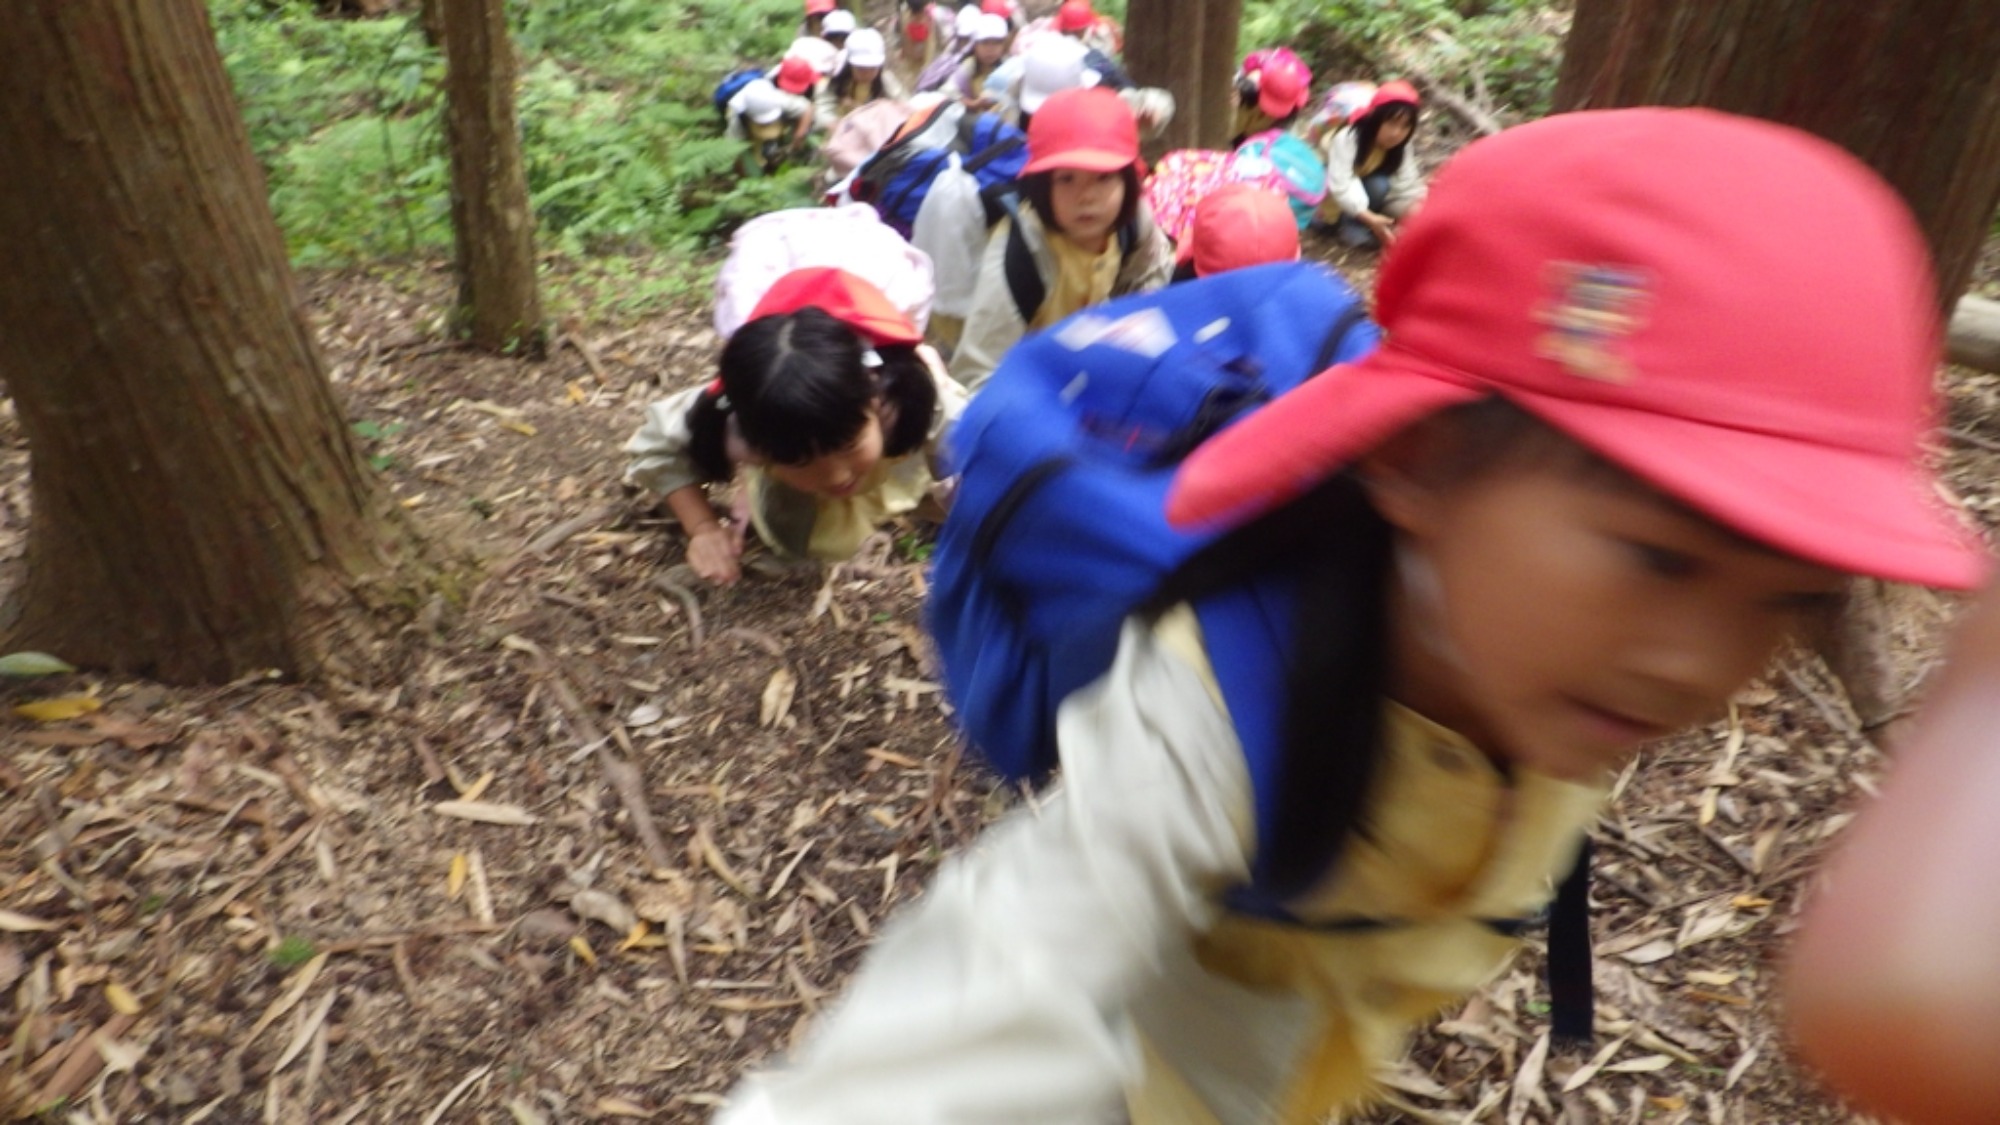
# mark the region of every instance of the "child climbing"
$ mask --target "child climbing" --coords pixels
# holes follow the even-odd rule
[[[831,127],[855,109],[877,99],[902,100],[907,94],[901,81],[886,68],[887,46],[881,33],[872,28],[861,28],[850,34],[841,68],[819,86],[816,96],[816,113]]]
[[[1237,99],[1231,148],[1239,147],[1250,136],[1273,129],[1288,130],[1292,128],[1302,109],[1310,102],[1311,70],[1295,53],[1283,46],[1250,52],[1239,68],[1234,83]]]
[[[755,78],[743,84],[729,99],[724,108],[726,123],[725,136],[748,144],[743,160],[745,174],[774,171],[802,148],[815,116],[811,102],[802,95],[782,89],[768,78]],[[809,66],[802,59],[787,59],[780,70],[794,64],[809,71]]]
[[[1052,324],[1085,307],[1118,295],[1158,288],[1168,281],[1173,267],[1172,246],[1154,224],[1140,193],[1138,124],[1129,106],[1112,91],[1095,88],[1062,90],[1038,106],[1027,131],[1028,160],[1019,179],[1017,196],[989,239],[952,366],[953,376],[975,388],[1023,334]]]
[[[1394,242],[1397,223],[1411,213],[1424,199],[1426,188],[1412,145],[1419,122],[1420,97],[1414,87],[1403,81],[1388,81],[1379,87],[1365,110],[1349,124],[1330,133],[1325,144],[1328,196],[1320,211],[1322,218],[1334,225],[1341,240],[1351,246],[1388,246]]]
[[[939,478],[938,442],[965,402],[962,390],[947,377],[916,326],[876,286],[840,269],[814,267],[790,272],[774,283],[723,348],[719,378],[651,404],[641,427],[627,444],[627,481],[661,494],[688,535],[687,562],[702,579],[725,584],[738,580],[747,528],[782,555],[832,560],[850,557],[866,536],[889,519],[918,510]],[[738,499],[727,517],[712,509],[704,484],[739,481]]]
[[[1265,263],[1296,260],[1300,254],[1299,228],[1286,197],[1268,188],[1244,183],[1226,183],[1204,197],[1195,207],[1191,224],[1177,251],[1176,282]]]
[[[971,51],[953,74],[946,89],[962,100],[970,109],[981,112],[994,108],[998,100],[984,88],[1005,56],[1011,28],[1005,17],[994,13],[981,13],[973,26]]]
[[[1838,601],[1849,573],[1955,588],[1978,581],[1984,552],[1937,503],[1926,466],[1939,328],[1922,236],[1887,184],[1835,146],[1781,126],[1699,110],[1640,109],[1562,114],[1476,142],[1457,156],[1380,271],[1376,305],[1387,342],[1223,428],[1181,464],[1163,507],[1169,520],[1211,536],[1124,625],[1110,669],[1060,706],[1058,786],[944,865],[920,901],[887,927],[843,998],[784,1067],[749,1079],[720,1119],[728,1125],[952,1122],[1318,1122],[1359,1100],[1414,1024],[1492,977],[1573,860],[1617,773],[1643,743],[1708,720],[1803,625]],[[1096,326],[1097,339],[1172,349],[1155,316]],[[1716,166],[1735,171],[1730,193],[1706,190]]]

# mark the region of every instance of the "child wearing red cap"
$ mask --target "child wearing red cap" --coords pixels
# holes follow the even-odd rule
[[[1028,331],[1044,328],[1085,307],[1119,295],[1159,288],[1168,282],[1173,266],[1173,247],[1153,221],[1140,192],[1138,124],[1132,110],[1118,94],[1098,87],[1057,92],[1035,107],[1027,133],[1028,160],[1018,181],[1021,201],[991,234],[951,368],[954,377],[974,388],[991,373],[1007,350]],[[1020,275],[1024,261],[1041,296],[1027,305]]]
[[[1365,108],[1351,123],[1328,134],[1325,153],[1328,193],[1320,212],[1326,221],[1334,224],[1342,240],[1352,246],[1392,245],[1397,222],[1411,214],[1424,199],[1426,188],[1412,145],[1419,121],[1420,98],[1414,87],[1403,80],[1383,83]]]
[[[966,400],[914,323],[875,286],[843,270],[813,266],[779,277],[729,339],[720,358],[720,377],[649,405],[645,422],[628,444],[627,481],[662,494],[688,535],[687,560],[701,578],[724,584],[736,581],[748,525],[780,555],[831,560],[850,558],[865,537],[889,519],[919,509],[940,477],[939,442]],[[732,523],[712,510],[703,485],[741,479]]]
[[[1266,187],[1238,182],[1223,184],[1197,202],[1187,233],[1178,247],[1175,283],[1265,263],[1297,260],[1300,254],[1299,228],[1291,207],[1284,196]]]
[[[1708,720],[1857,574],[1952,588],[1978,582],[1985,552],[1938,501],[1925,463],[1940,326],[1922,236],[1887,184],[1835,146],[1784,127],[1702,110],[1640,109],[1562,114],[1475,142],[1455,157],[1380,269],[1376,305],[1386,342],[1365,360],[1332,369],[1223,430],[1183,462],[1165,505],[1169,519],[1216,535],[1126,624],[1112,668],[1059,711],[1060,782],[942,868],[919,902],[888,926],[846,993],[785,1067],[750,1079],[723,1118],[729,1125],[953,1122],[1316,1123],[1366,1095],[1372,1069],[1398,1055],[1408,1029],[1503,969],[1519,943],[1518,921],[1546,904],[1622,768],[1644,743]],[[1272,610],[1263,646],[1213,650],[1207,606],[1244,601]],[[1716,166],[1735,171],[1729,193],[1708,190]]]
[[[1238,98],[1230,148],[1239,146],[1251,135],[1274,129],[1289,130],[1310,100],[1311,70],[1294,52],[1283,46],[1252,51],[1239,67],[1233,84]]]

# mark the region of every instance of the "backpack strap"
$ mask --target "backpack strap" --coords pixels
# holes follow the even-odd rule
[[[1357,299],[1352,301],[1335,320],[1324,340],[1307,377],[1312,378],[1329,368],[1351,330],[1369,317],[1364,302]]]
[[[1588,1043],[1594,1035],[1594,989],[1591,940],[1589,925],[1589,893],[1592,844],[1586,835],[1572,871],[1562,880],[1550,909],[1546,974],[1550,993],[1552,1037]]]
[[[1007,212],[1012,221],[1009,227],[1003,261],[1004,275],[1010,294],[1024,324],[1032,322],[1047,295],[1047,287],[1021,228],[1019,209],[1015,199],[1010,196],[1006,202]]]

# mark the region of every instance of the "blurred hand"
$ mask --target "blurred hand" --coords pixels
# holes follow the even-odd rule
[[[1361,220],[1369,229],[1384,248],[1391,246],[1396,238],[1395,227],[1396,221],[1388,216],[1370,211],[1362,213]]]
[[[743,536],[740,525],[733,528],[716,522],[691,535],[686,552],[687,563],[703,579],[721,585],[731,585],[741,577],[740,560],[743,548]]]

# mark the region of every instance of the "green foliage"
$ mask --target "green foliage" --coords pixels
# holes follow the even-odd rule
[[[268,952],[267,958],[276,967],[282,969],[296,968],[310,962],[317,954],[317,950],[309,940],[298,936],[289,936],[284,938]]]
[[[724,139],[710,97],[717,80],[743,60],[776,60],[797,26],[798,0],[711,0],[674,4],[650,0],[509,0],[509,20],[521,73],[515,97],[539,248],[555,257],[557,283],[579,282],[594,294],[636,258],[664,252],[679,259],[716,242],[737,224],[763,211],[812,203],[810,169],[790,169],[771,177],[742,177],[737,166],[743,145]],[[307,0],[208,0],[217,36],[292,256],[302,266],[344,265],[436,256],[450,251],[449,165],[441,124],[443,63],[409,12],[365,20],[326,18]],[[686,290],[688,279],[650,276],[637,292],[616,294],[625,307],[646,307]],[[551,304],[578,303],[557,291]],[[591,261],[609,255],[609,268]]]
[[[1380,80],[1404,75],[1413,66],[1476,102],[1488,102],[1518,121],[1547,113],[1559,68],[1567,6],[1536,0],[1249,0],[1245,7],[1240,40],[1246,50],[1276,44],[1289,44],[1315,66],[1316,84],[1352,79]],[[1370,62],[1381,72],[1368,73]]]

